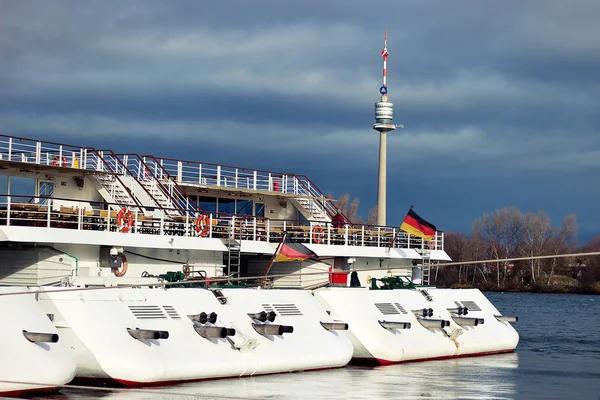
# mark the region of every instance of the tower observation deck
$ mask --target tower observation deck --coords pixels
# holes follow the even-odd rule
[[[386,81],[387,75],[387,59],[388,55],[387,44],[387,33],[384,31],[384,48],[381,53],[383,60],[383,84],[380,88],[380,101],[375,103],[375,123],[372,128],[380,133],[379,160],[378,183],[377,221],[377,225],[386,226],[386,166],[387,162],[386,158],[387,146],[387,132],[395,130],[397,126],[392,123],[393,117],[393,103],[389,101]]]

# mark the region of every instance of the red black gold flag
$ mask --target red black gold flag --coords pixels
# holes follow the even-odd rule
[[[402,230],[427,240],[431,240],[435,234],[437,230],[435,226],[421,218],[418,214],[414,212],[411,208],[407,214],[400,228]]]
[[[317,259],[317,255],[312,251],[302,244],[293,242],[286,237],[284,241],[281,245],[278,253],[274,261],[277,262],[302,261],[306,259],[311,258]]]

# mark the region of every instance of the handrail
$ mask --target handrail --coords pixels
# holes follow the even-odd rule
[[[424,240],[404,232],[399,232],[393,227],[356,226],[346,225],[341,228],[334,228],[331,223],[327,222],[272,219],[221,213],[207,213],[208,221],[204,228],[198,229],[196,218],[189,215],[172,217],[165,213],[161,214],[160,218],[149,218],[143,214],[144,207],[120,203],[103,202],[47,196],[33,196],[38,202],[33,204],[22,201],[32,198],[32,195],[0,194],[0,225],[39,227],[53,227],[84,230],[86,229],[116,231],[116,211],[111,211],[110,206],[126,207],[134,212],[131,234],[174,235],[203,238],[226,238],[233,234],[237,239],[254,241],[279,242],[284,231],[293,240],[314,244],[388,248],[392,244],[394,248],[408,248],[425,251],[427,244]],[[443,232],[437,232],[435,240],[429,243],[432,249],[443,250]],[[104,205],[109,208],[107,215],[102,215]],[[392,243],[393,237],[398,233],[396,241]],[[87,214],[88,206],[93,214]],[[72,211],[65,213],[63,207]]]
[[[101,153],[103,154],[103,152],[91,148],[91,152],[95,154],[100,160],[102,160],[103,165],[107,166],[113,172],[115,177],[119,182],[123,188],[138,207],[143,207],[142,205],[133,194],[131,190],[128,186],[124,184],[120,177],[121,174],[116,170],[111,169],[110,164],[108,164]],[[110,153],[114,154],[112,151],[108,150]],[[159,204],[157,208],[161,208]],[[117,159],[118,161],[118,156]]]
[[[202,209],[196,203],[180,186],[175,178],[171,175],[168,172],[158,161],[154,156],[149,156],[153,161],[154,159],[155,166],[159,168],[162,172],[166,174],[171,183],[175,186],[179,194],[179,196],[184,197],[187,205],[192,205],[194,212],[202,212]],[[162,184],[156,175],[152,171],[151,173],[152,175],[161,186],[165,189],[165,193],[171,197],[168,190]],[[140,155],[135,154],[146,167],[147,165],[143,157],[138,156]],[[187,213],[188,208],[184,209]],[[175,201],[175,199],[172,200]]]

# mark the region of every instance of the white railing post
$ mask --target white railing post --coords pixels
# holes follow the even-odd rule
[[[256,241],[257,235],[257,221],[255,216],[253,219],[253,241]]]
[[[110,232],[111,224],[111,208],[109,204],[107,212],[107,232]]]
[[[183,168],[182,162],[180,161],[178,161],[177,164],[177,182],[182,182]]]
[[[377,243],[377,247],[380,247],[381,241],[381,227],[378,227],[378,234]]]
[[[212,226],[213,219],[213,215],[211,212],[209,215],[209,238],[212,238],[213,236],[213,224]]]
[[[136,228],[131,230],[132,234],[134,231],[135,230],[135,233],[138,233],[138,215],[139,211],[137,208],[134,212],[134,227]]]
[[[185,235],[183,236],[190,236],[189,218],[189,213],[190,212],[186,211],[185,228]]]
[[[36,164],[40,164],[41,162],[41,142],[37,141],[39,142],[36,142],[36,149],[35,162]]]
[[[202,185],[202,164],[199,164],[198,171],[198,184],[201,185]]]
[[[57,165],[62,165],[61,160],[62,160],[63,152],[63,147],[61,144],[59,147],[59,156]]]
[[[312,244],[313,240],[312,236],[314,235],[312,235],[313,227],[313,222],[310,222],[309,229],[309,243]]]
[[[348,228],[348,224],[345,224],[345,245],[348,245],[348,236],[349,232]]]
[[[361,240],[361,246],[364,247],[365,235],[365,229],[364,225],[362,225]]]
[[[82,230],[83,228],[83,210],[81,207],[81,202],[78,206],[78,230]]]
[[[253,173],[253,190],[257,190],[257,172],[256,169]]]
[[[12,137],[9,137],[8,152],[8,161],[11,161],[12,153]]]
[[[48,199],[47,212],[47,217],[46,215],[47,223],[47,227],[50,228],[51,226],[51,215],[52,203],[53,199]]]
[[[217,186],[221,186],[221,167],[219,164],[217,167]]]
[[[266,231],[266,240],[268,244],[270,241],[270,219],[267,219],[266,222],[266,227],[265,225]]]
[[[237,188],[238,188],[238,170],[236,167],[235,172],[235,180],[234,187]]]
[[[327,223],[327,229],[328,229],[327,233],[328,237],[327,240],[327,244],[330,245],[331,243],[331,223]]]
[[[11,206],[11,196],[7,196],[7,226],[10,226],[10,222]]]
[[[87,149],[83,149],[82,162],[82,167],[83,169],[87,169]]]
[[[164,233],[164,212],[162,212],[160,218],[160,225],[159,234],[162,236]]]

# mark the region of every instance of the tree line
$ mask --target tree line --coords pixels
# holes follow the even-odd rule
[[[486,260],[493,261],[435,268],[433,275],[434,284],[447,287],[476,287],[487,289],[544,291],[568,291],[600,293],[600,257],[578,257],[531,259],[510,262],[501,260],[509,258],[523,258],[600,251],[600,234],[581,247],[578,243],[578,223],[575,215],[568,215],[558,227],[553,227],[550,219],[544,211],[524,213],[513,207],[506,207],[492,214],[484,214],[473,222],[470,235],[448,231],[444,237],[444,249],[454,262]]]

